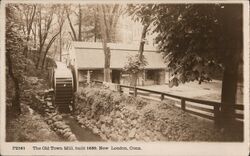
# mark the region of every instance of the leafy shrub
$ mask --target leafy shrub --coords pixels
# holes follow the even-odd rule
[[[129,74],[134,74],[138,73],[144,69],[144,67],[149,63],[145,60],[147,59],[143,56],[145,55],[143,55],[142,59],[140,59],[138,54],[134,56],[131,56],[127,57],[127,61],[125,65],[123,70],[126,72],[131,73]]]
[[[76,94],[76,108],[82,112],[80,113],[90,113],[91,118],[99,118],[100,115],[106,115],[113,111],[114,110],[122,110],[126,104],[130,104],[135,105],[140,109],[145,105],[148,103],[146,101],[142,99],[137,97],[137,98],[130,96],[124,95],[117,92],[102,88],[95,88],[87,87],[83,89],[80,89]]]

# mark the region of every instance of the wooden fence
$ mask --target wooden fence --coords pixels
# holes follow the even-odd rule
[[[207,119],[214,120],[216,124],[218,121],[221,110],[221,103],[219,102],[204,100],[190,98],[176,95],[173,95],[168,93],[151,90],[138,87],[129,86],[120,84],[111,84],[115,86],[116,90],[122,93],[124,92],[124,88],[128,88],[130,90],[129,93],[134,95],[135,97],[139,95],[145,97],[145,93],[152,97],[152,94],[157,95],[159,96],[153,96],[159,98],[159,100],[163,101],[167,99],[175,101],[175,105],[179,106],[182,110],[187,112]],[[242,122],[243,122],[244,116],[244,108],[243,104],[237,104],[232,107],[235,111],[235,112],[234,116],[237,121]],[[103,82],[101,81],[92,81],[98,84],[103,84]]]

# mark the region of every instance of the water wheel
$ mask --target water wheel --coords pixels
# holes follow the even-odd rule
[[[69,112],[70,110],[70,106],[74,107],[74,83],[73,76],[71,71],[66,65],[61,63],[62,62],[56,62],[57,66],[54,70],[54,72],[53,77],[54,77],[53,81],[54,95],[54,104],[59,108],[57,109],[61,112]]]

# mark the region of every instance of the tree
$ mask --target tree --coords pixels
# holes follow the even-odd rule
[[[60,5],[56,5],[55,8],[55,13],[57,13],[57,18],[58,28],[56,29],[59,29],[57,33],[52,37],[47,46],[45,50],[45,53],[43,57],[42,67],[44,67],[45,62],[47,54],[51,46],[56,39],[59,34],[60,38],[60,61],[62,61],[62,43],[61,39],[62,41],[61,35],[63,27],[65,20],[64,16],[65,14],[65,6]]]
[[[105,61],[104,62],[104,81],[107,82],[111,82],[111,78],[110,73],[111,73],[110,68],[110,50],[108,46],[107,47],[107,43],[114,42],[115,42],[115,33],[116,29],[115,29],[120,15],[122,14],[121,9],[119,5],[117,4],[113,4],[115,5],[98,5],[97,8],[99,16],[99,20],[101,32],[102,42],[103,43],[104,57]]]
[[[58,7],[60,7],[60,5],[54,5],[46,6],[46,11],[45,13],[43,9],[45,9],[43,5],[39,5],[37,14],[38,18],[37,22],[38,24],[38,37],[39,43],[37,64],[36,67],[37,69],[41,64],[41,68],[45,67],[44,66],[44,63],[48,52],[51,47],[51,46],[62,30],[63,24],[64,24],[64,20],[61,20],[58,25],[58,27],[55,26],[53,22],[54,22],[53,18],[54,20],[55,13]],[[52,29],[57,30],[56,33],[53,34],[54,30]],[[52,36],[49,38],[50,34]]]
[[[221,126],[227,129],[233,124],[234,107],[236,100],[236,95],[239,63],[242,58],[243,45],[242,18],[242,4],[194,4],[172,4],[166,5],[158,4],[155,8],[154,12],[157,18],[154,22],[156,26],[154,32],[158,34],[156,40],[159,45],[160,50],[164,52],[167,59],[168,59],[170,68],[174,69],[174,73],[178,74],[180,82],[186,82],[196,80],[203,81],[208,79],[214,67],[222,67],[223,71],[223,76],[221,100],[222,105],[221,107],[220,126]]]
[[[100,5],[98,6],[99,20],[101,28],[101,32],[103,48],[104,52],[104,81],[107,82],[111,82],[110,71],[110,50],[107,45],[108,41],[108,37],[107,28],[105,20],[105,13],[104,9],[102,5]]]
[[[98,5],[98,7],[99,19],[101,24],[100,25],[101,29],[104,27],[101,26],[105,26],[105,29],[104,29],[107,37],[107,41],[111,43],[117,42],[116,41],[116,28],[119,18],[122,14],[123,13],[123,9],[121,5],[117,4],[108,4],[104,5]],[[103,21],[103,22],[100,21],[104,20]],[[102,19],[100,19],[101,18],[102,16]]]
[[[12,5],[7,5],[6,10],[6,54],[7,66],[8,74],[12,80],[14,84],[14,95],[12,98],[12,109],[15,114],[20,114],[21,112],[20,99],[20,85],[22,82],[23,75],[22,75],[24,68],[23,68],[26,62],[26,58],[23,54],[24,40],[21,31],[19,24],[20,24],[19,18],[14,15],[17,15],[18,6]],[[7,85],[10,83],[6,83]]]
[[[225,67],[223,77],[222,92],[222,96],[221,101],[222,105],[221,109],[222,113],[221,118],[221,123],[224,127],[228,129],[232,123],[232,121],[234,118],[234,112],[235,114],[233,107],[235,105],[236,101],[237,88],[237,84],[239,76],[239,65],[243,58],[243,20],[242,22],[243,16],[243,10],[242,5],[237,4],[239,5],[225,5],[224,8],[225,9],[222,13],[223,19],[223,24],[225,36],[224,36],[226,46],[225,44],[224,58],[222,61]]]
[[[26,40],[26,44],[24,48],[24,54],[27,58],[28,47],[29,48],[28,46],[30,41],[30,36],[32,31],[32,27],[35,19],[36,9],[36,4],[29,5],[27,4],[21,4],[20,8],[19,6],[18,9],[19,7],[19,12],[24,16],[20,18],[22,18],[24,22],[23,23],[23,31],[25,35]]]
[[[146,39],[146,35],[152,22],[154,18],[153,10],[155,6],[154,4],[128,4],[127,7],[127,12],[129,16],[131,16],[134,21],[140,21],[143,26],[141,37],[140,45],[139,46],[138,55],[134,56],[134,58],[128,58],[128,64],[125,65],[124,69],[131,74],[131,85],[136,86],[137,84],[137,80],[139,75],[143,70],[146,63],[145,57],[143,55],[144,50],[144,46]],[[136,66],[136,71],[135,69]]]
[[[138,75],[140,73],[144,70],[145,67],[148,63],[145,58],[144,55],[137,54],[134,56],[129,56],[127,59],[127,61],[123,69],[126,72],[130,74],[130,85],[136,87],[137,83]]]
[[[96,5],[92,5],[88,4],[89,5],[84,5],[78,4],[77,6],[75,5],[71,5],[66,8],[66,12],[67,18],[70,28],[71,31],[69,33],[73,41],[88,41],[92,40],[95,42],[98,40],[96,39],[100,39],[100,30],[99,26],[97,13],[97,9]]]
[[[88,41],[92,40],[95,42],[101,39],[103,44],[105,64],[104,65],[104,81],[110,82],[111,81],[110,74],[110,51],[107,45],[107,43],[114,42],[116,41],[116,28],[118,21],[119,18],[122,13],[122,8],[120,5],[116,4],[112,5],[110,4],[100,5],[102,4],[96,5],[80,5],[80,4],[76,6],[73,5],[69,6],[66,10],[67,18],[69,25],[71,31],[69,33],[73,41]],[[73,11],[76,10],[78,11]]]
[[[71,6],[66,9],[66,13],[67,17],[70,27],[72,33],[70,33],[70,35],[73,41],[80,41],[82,40],[81,35],[82,19],[82,11],[80,3],[78,6],[78,13],[74,12],[77,17],[78,30],[78,34],[77,36],[76,31],[74,27],[74,24],[73,24],[71,19],[70,16],[71,13],[69,12],[72,12],[71,7],[70,9]]]

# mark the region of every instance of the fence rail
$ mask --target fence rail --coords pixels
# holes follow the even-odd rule
[[[218,121],[221,110],[221,103],[219,102],[204,100],[190,98],[171,94],[163,92],[151,90],[143,88],[130,86],[119,84],[111,84],[116,86],[116,90],[120,92],[120,93],[124,92],[122,88],[126,88],[130,89],[129,93],[132,94],[136,97],[138,95],[144,95],[142,94],[146,92],[146,93],[160,95],[159,98],[162,102],[163,101],[167,99],[175,99],[175,104],[185,111],[192,114],[215,121],[216,122]],[[243,112],[244,108],[243,104],[237,104],[232,106],[235,111],[234,117],[240,122],[242,122],[244,118]],[[103,82],[101,81],[94,80],[91,82],[94,82],[98,84],[103,84]],[[144,91],[143,92],[140,92],[140,91]]]

